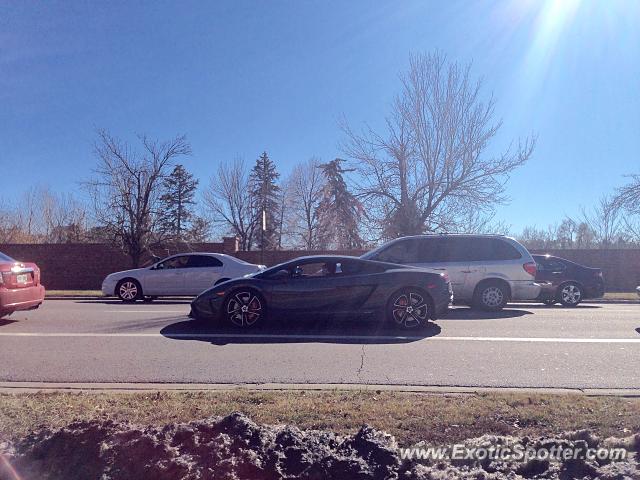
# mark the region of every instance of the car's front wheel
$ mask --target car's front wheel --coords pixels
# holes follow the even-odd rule
[[[119,282],[116,287],[116,294],[123,302],[130,303],[143,298],[142,288],[140,284],[137,280],[129,278],[130,279],[124,279]]]
[[[431,314],[431,301],[429,295],[417,288],[407,288],[394,293],[389,300],[387,310],[387,318],[398,327],[405,329],[413,329],[421,327],[427,324]]]
[[[477,287],[474,295],[473,306],[480,309],[488,311],[500,311],[505,307],[509,299],[509,292],[507,287],[500,282],[496,281],[488,281]]]
[[[575,283],[568,283],[563,285],[559,289],[558,298],[561,304],[568,307],[575,307],[581,302],[582,298],[582,291],[579,285]]]
[[[241,328],[246,328],[253,327],[262,321],[266,315],[266,303],[260,294],[250,289],[241,289],[230,293],[224,304],[224,308],[223,313],[228,323]]]

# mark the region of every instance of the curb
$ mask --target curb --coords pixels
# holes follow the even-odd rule
[[[414,393],[446,395],[527,394],[565,395],[578,395],[590,397],[611,397],[640,398],[640,389],[593,388],[581,389],[577,388],[527,387],[493,387],[447,386],[393,385],[358,384],[291,384],[273,383],[251,384],[193,384],[171,383],[81,383],[17,382],[0,382],[0,393],[9,393],[13,394],[41,392],[139,393],[163,391],[168,392],[228,391],[232,390],[255,391],[362,391]]]

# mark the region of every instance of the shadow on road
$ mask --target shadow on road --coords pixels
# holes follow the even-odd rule
[[[16,320],[4,318],[2,319],[0,319],[0,327],[8,325],[17,322],[17,320]]]
[[[184,299],[186,300],[155,300],[152,302],[144,302],[140,301],[133,303],[126,303],[121,301],[117,299],[101,299],[97,300],[77,300],[73,303],[84,304],[97,304],[116,305],[120,305],[129,307],[134,308],[140,307],[141,308],[146,306],[147,307],[155,305],[181,305],[190,304],[192,300]]]
[[[495,312],[477,310],[469,308],[458,308],[450,309],[449,314],[442,319],[445,320],[478,320],[503,319],[520,317],[533,314],[534,313],[526,310],[507,308],[503,310]]]
[[[640,327],[639,327],[634,330],[639,334],[640,334]]]
[[[542,304],[524,303],[522,304],[509,304],[509,307],[521,307],[529,309],[555,310],[563,310],[567,311],[585,309],[599,309],[603,307],[600,305],[589,305],[581,304],[574,307],[566,307],[560,304],[555,304],[550,306]]]
[[[231,326],[201,323],[190,320],[177,322],[163,328],[160,333],[167,338],[178,340],[194,340],[206,342],[216,345],[237,344],[311,343],[356,344],[388,344],[409,343],[437,335],[441,332],[440,326],[432,322],[420,330],[403,331],[396,329],[391,326],[381,326],[372,321],[338,320],[317,320],[299,321],[289,320],[265,325],[247,330],[240,330]]]

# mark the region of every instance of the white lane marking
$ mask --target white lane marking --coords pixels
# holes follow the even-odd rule
[[[343,340],[418,340],[441,341],[469,341],[492,342],[570,343],[621,343],[640,344],[640,338],[588,338],[512,337],[455,337],[439,336],[433,337],[411,336],[338,335],[280,334],[267,334],[189,333],[162,334],[158,333],[123,333],[39,332],[0,332],[0,337],[119,337],[144,338],[153,337],[194,339],[221,338],[283,339],[310,339]]]
[[[188,313],[188,311],[182,310],[104,310],[97,313],[180,313],[186,316]]]

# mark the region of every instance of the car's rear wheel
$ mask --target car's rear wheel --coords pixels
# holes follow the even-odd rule
[[[224,304],[223,313],[228,323],[240,328],[248,328],[253,327],[262,321],[266,315],[266,304],[262,296],[258,293],[251,289],[240,289],[230,293]]]
[[[0,311],[0,319],[5,318],[6,318],[12,314],[14,312],[12,311]]]
[[[560,286],[558,294],[558,298],[561,304],[568,307],[574,307],[578,305],[582,299],[582,290],[580,286],[575,283],[571,282]]]
[[[122,301],[127,303],[131,303],[143,298],[143,294],[141,286],[139,282],[135,279],[127,278],[129,279],[124,279],[119,282],[116,287],[116,294]]]
[[[509,299],[509,292],[507,286],[498,281],[489,281],[480,284],[476,289],[474,294],[473,307],[488,311],[500,311],[505,307]]]
[[[405,329],[415,329],[426,325],[431,315],[432,304],[431,299],[428,294],[421,290],[416,288],[405,288],[395,293],[390,297],[387,308],[387,317],[395,326]]]

